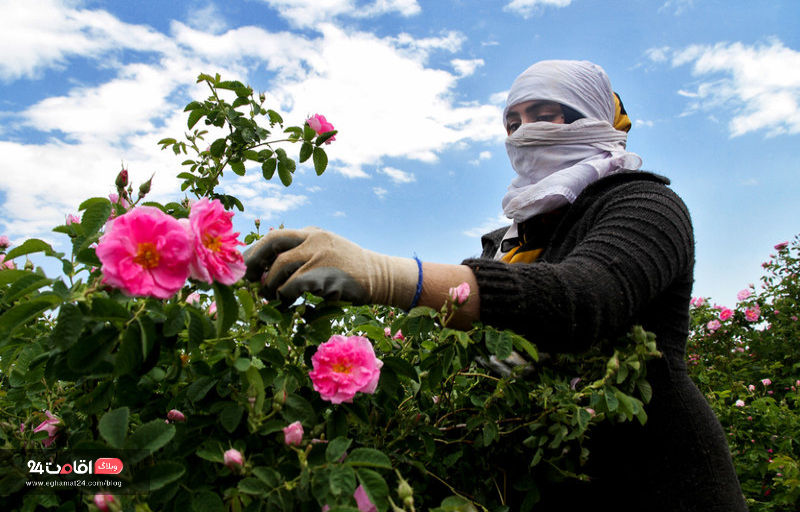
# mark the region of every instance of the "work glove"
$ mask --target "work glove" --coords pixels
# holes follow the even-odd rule
[[[261,282],[261,294],[268,299],[280,299],[282,303],[291,304],[306,291],[328,300],[345,301],[355,304],[381,304],[409,309],[421,283],[421,267],[415,259],[388,256],[366,250],[342,237],[315,227],[308,227],[297,230],[280,229],[271,231],[244,252],[244,258],[247,268],[245,276],[248,280]]]

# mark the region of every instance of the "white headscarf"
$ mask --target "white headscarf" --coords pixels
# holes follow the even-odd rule
[[[553,101],[572,108],[585,117],[570,124],[557,124],[542,122],[524,124],[506,139],[506,149],[517,177],[513,179],[502,202],[505,215],[515,222],[505,238],[517,236],[516,224],[574,201],[583,189],[596,180],[624,169],[635,170],[641,168],[642,160],[638,155],[625,150],[627,134],[614,128],[615,102],[609,79],[601,67],[586,61],[542,61],[531,66],[516,79],[509,92],[503,115],[504,124],[509,108],[522,102],[534,100]]]

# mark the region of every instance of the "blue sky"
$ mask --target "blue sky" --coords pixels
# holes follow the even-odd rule
[[[758,280],[774,245],[800,233],[800,161],[796,148],[800,139],[800,2],[789,0],[758,2],[738,0],[269,0],[220,1],[0,0],[0,232],[16,243],[39,236],[66,251],[66,239],[51,231],[87,197],[108,195],[122,163],[136,185],[155,173],[152,198],[163,202],[182,199],[176,177],[181,161],[155,144],[163,137],[181,137],[185,126],[184,104],[207,93],[194,82],[201,71],[240,80],[267,94],[270,104],[291,124],[300,124],[309,114],[323,113],[340,132],[328,149],[330,168],[319,178],[309,166],[300,167],[290,188],[263,180],[255,168],[242,179],[224,181],[224,191],[239,196],[247,209],[236,216],[237,230],[248,232],[259,217],[263,227],[317,225],[379,252],[453,264],[480,252],[479,234],[504,224],[500,202],[513,175],[505,153],[500,115],[507,90],[514,78],[532,63],[545,59],[588,59],[604,67],[634,122],[627,148],[643,156],[644,168],[668,176],[693,213],[697,250],[695,293],[725,304],[733,304],[737,291]]]

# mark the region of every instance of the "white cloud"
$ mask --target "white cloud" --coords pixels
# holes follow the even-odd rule
[[[262,0],[294,25],[300,27],[309,27],[320,23],[332,21],[338,17],[365,18],[374,17],[389,13],[395,13],[408,17],[422,12],[416,0],[376,0],[372,2],[358,2],[354,0]]]
[[[10,40],[6,30],[0,30],[0,43],[16,51],[0,53],[0,74],[7,80],[35,77],[46,69],[65,70],[76,56],[86,57],[109,78],[99,83],[65,81],[66,91],[14,112],[3,112],[3,160],[0,166],[4,233],[36,236],[62,221],[86,197],[104,196],[113,191],[113,180],[123,161],[130,171],[133,184],[142,183],[156,171],[151,197],[155,200],[175,200],[181,159],[169,151],[160,151],[156,142],[165,137],[180,137],[186,130],[186,115],[181,109],[191,99],[203,98],[209,93],[206,85],[194,83],[199,72],[220,73],[224,78],[245,81],[267,94],[269,107],[281,111],[288,124],[300,124],[310,113],[323,113],[339,132],[336,142],[326,147],[330,161],[329,171],[352,177],[368,177],[366,170],[387,157],[434,163],[441,151],[460,144],[499,140],[503,136],[498,105],[458,102],[454,93],[461,75],[450,70],[431,67],[428,62],[435,53],[456,57],[465,38],[455,31],[416,40],[407,34],[383,38],[322,23],[313,34],[268,31],[251,25],[216,33],[220,25],[205,33],[173,19],[168,35],[144,26],[126,24],[103,11],[82,11],[54,1],[32,0],[26,9],[7,8],[0,28],[25,27]],[[268,198],[257,214],[265,219],[307,204],[307,196],[280,192],[280,188],[237,189],[243,200],[255,191]],[[50,140],[36,144],[17,142],[19,126],[45,134]],[[371,7],[409,14],[416,2],[370,2]],[[406,173],[391,176],[395,181],[415,178]],[[30,10],[41,11],[42,21],[26,14]]]
[[[558,8],[570,6],[572,0],[513,0],[505,6],[503,10],[522,15],[525,19],[542,11],[546,7],[554,7]]]
[[[694,6],[694,0],[667,0],[661,7],[658,11],[673,11],[676,15],[680,15],[690,9]]]
[[[484,161],[492,158],[492,153],[489,151],[483,151],[481,152],[480,152],[477,158],[471,161],[470,160],[470,164],[475,165],[479,165]]]
[[[384,188],[380,187],[374,187],[373,189],[373,193],[377,196],[382,199],[383,198],[388,194],[388,190]]]
[[[483,59],[472,59],[468,60],[462,59],[453,59],[451,63],[456,72],[460,77],[464,77],[472,75],[478,68],[484,65]]]
[[[650,128],[654,126],[654,122],[649,120],[637,119],[634,122],[634,126],[638,128]]]
[[[714,45],[695,45],[671,52],[671,62],[673,66],[691,64],[693,74],[699,78],[691,90],[683,89],[678,93],[693,100],[689,106],[689,112],[706,111],[723,111],[732,115],[727,124],[732,137],[739,136],[751,132],[762,132],[769,136],[800,133],[800,51],[788,48],[776,39],[764,44],[750,46],[740,43],[721,43]]]
[[[494,217],[488,219],[480,225],[462,232],[467,236],[475,238],[494,230],[502,227],[511,226],[511,221],[503,214],[499,214]]]
[[[404,183],[408,183],[416,181],[414,174],[390,167],[385,167],[380,170],[380,172],[389,176],[392,181],[399,184]]]

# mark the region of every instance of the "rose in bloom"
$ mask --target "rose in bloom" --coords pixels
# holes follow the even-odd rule
[[[100,511],[105,512],[109,512],[109,505],[115,502],[115,499],[113,495],[101,493],[94,494],[93,500],[95,505]]]
[[[785,249],[787,246],[788,248],[789,243],[788,241],[784,241],[774,246],[774,249],[779,251]]]
[[[744,300],[751,296],[751,292],[749,289],[745,289],[740,291],[737,295],[737,299],[740,301]]]
[[[394,339],[402,341],[405,339],[403,334],[401,330],[397,331],[394,336],[391,335],[391,331],[389,327],[386,327],[384,330],[385,335]]]
[[[81,220],[78,216],[70,214],[66,214],[66,225],[76,224],[80,224]]]
[[[764,386],[768,386],[772,384],[772,381],[768,378],[764,379],[762,379],[761,382]]]
[[[326,342],[320,345],[312,358],[312,370],[309,374],[315,390],[320,394],[322,398],[336,404],[344,402],[351,402],[357,391],[371,394],[375,392],[380,376],[380,370],[383,364],[375,355],[374,350],[369,340],[360,336],[350,336],[334,335]]]
[[[223,461],[226,466],[233,471],[236,470],[244,465],[244,458],[241,452],[235,449],[231,448],[224,452],[223,457]]]
[[[98,257],[102,263],[103,282],[121,290],[129,296],[148,296],[164,299],[172,297],[184,284],[189,274],[189,264],[193,255],[191,240],[179,221],[154,207],[140,206],[115,219],[109,223],[106,233],[100,238],[96,251]]]
[[[185,415],[183,413],[176,409],[171,409],[167,414],[167,418],[172,421],[177,422],[182,422],[186,421]]]
[[[691,304],[696,307],[700,307],[705,304],[705,298],[701,297],[691,298],[690,304]]]
[[[233,225],[231,219],[234,213],[225,211],[224,207],[219,200],[209,201],[206,197],[192,204],[188,221],[184,221],[187,230],[194,243],[194,256],[191,262],[191,277],[195,279],[209,283],[216,281],[226,285],[232,285],[243,277],[246,269],[242,254],[238,251],[237,247],[244,244],[238,240],[239,233],[233,231]]]
[[[42,441],[44,446],[48,447],[56,440],[59,435],[59,431],[62,424],[61,420],[53,415],[48,409],[45,413],[47,419],[34,428],[32,432],[47,431],[48,437]]]
[[[315,114],[306,121],[311,128],[319,135],[335,130],[334,126],[326,120],[324,116],[319,114]],[[330,144],[330,142],[335,141],[335,136],[331,136],[326,142],[326,144]]]
[[[754,322],[758,321],[761,313],[760,309],[756,304],[756,306],[746,309],[745,313],[745,317],[747,321]]]
[[[735,404],[736,407],[743,407],[745,406],[745,402],[742,400],[740,399],[736,401]]]
[[[197,292],[193,292],[187,296],[185,300],[186,300],[186,303],[192,305],[198,305],[201,299],[200,294]]]
[[[752,392],[756,389],[754,385],[750,384],[748,387],[748,390]]]
[[[8,237],[4,235],[0,237],[0,250],[4,250],[10,247],[11,243]]]
[[[707,329],[713,332],[714,331],[718,330],[721,326],[721,324],[719,320],[712,320],[707,323]]]
[[[733,311],[726,307],[722,307],[719,314],[719,318],[721,321],[725,321],[729,319],[733,316]]]
[[[469,297],[470,293],[470,287],[468,283],[464,282],[456,287],[449,289],[449,293],[451,298],[454,302],[458,304],[464,304]]]
[[[283,428],[284,436],[286,445],[293,446],[300,446],[304,433],[302,425],[300,421],[296,421]]]

